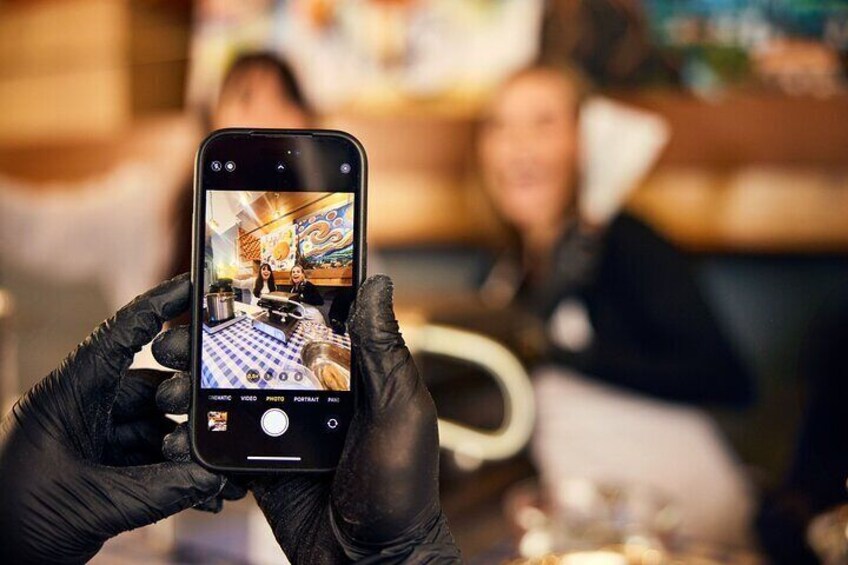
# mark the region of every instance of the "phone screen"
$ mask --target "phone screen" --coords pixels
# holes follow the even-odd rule
[[[362,221],[364,205],[364,153],[351,138],[331,132],[298,132],[254,130],[219,133],[201,147],[198,160],[194,271],[194,330],[195,384],[192,428],[197,459],[213,468],[237,470],[270,469],[331,469],[337,464],[352,414],[355,377],[351,361],[351,342],[346,322],[362,272]]]

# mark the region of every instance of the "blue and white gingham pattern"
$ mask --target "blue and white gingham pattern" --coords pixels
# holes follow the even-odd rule
[[[251,326],[250,320],[246,318],[214,334],[203,333],[202,340],[201,387],[209,389],[269,389],[274,390],[293,389],[310,390],[315,386],[306,379],[298,383],[292,379],[285,381],[275,378],[269,382],[264,379],[265,370],[272,369],[275,375],[284,370],[299,369],[308,372],[301,364],[300,352],[307,342],[319,339],[326,340],[350,349],[350,340],[347,335],[339,336],[326,326],[303,320],[298,322],[292,335],[286,343],[270,337]],[[259,372],[260,378],[258,382],[250,383],[245,376],[251,368]]]

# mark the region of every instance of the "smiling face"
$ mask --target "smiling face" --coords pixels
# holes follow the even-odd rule
[[[295,284],[302,282],[305,278],[302,267],[298,266],[294,266],[291,271],[291,281]]]
[[[269,266],[267,265],[263,265],[260,270],[260,273],[263,280],[267,280],[269,279],[271,274],[271,270]]]
[[[524,236],[538,230],[556,230],[562,223],[565,212],[573,202],[577,172],[577,92],[565,76],[551,70],[537,69],[523,72],[507,82],[493,99],[484,118],[479,139],[479,159],[486,188],[497,211],[504,220]]]

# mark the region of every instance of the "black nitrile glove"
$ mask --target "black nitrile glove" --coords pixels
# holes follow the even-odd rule
[[[187,309],[190,283],[185,275],[165,283],[137,298],[100,326],[52,372],[21,398],[0,424],[0,554],[6,563],[81,563],[93,557],[107,539],[128,530],[144,526],[215,497],[225,484],[225,480],[193,463],[166,461],[161,452],[163,436],[175,426],[156,410],[154,399],[158,385],[171,374],[155,371],[127,371],[135,354],[160,331],[163,322]]]
[[[386,275],[369,278],[361,287],[349,321],[354,360],[359,366],[358,405],[337,471],[325,474],[288,472],[255,478],[249,485],[288,558],[295,564],[357,563],[458,563],[461,558],[440,508],[438,484],[439,447],[436,414],[433,402],[401,337],[393,311],[391,281]],[[178,328],[162,335],[154,344],[153,351],[160,363],[182,370],[188,369],[189,335],[186,328]],[[170,412],[187,410],[191,385],[188,375],[180,373],[161,385],[156,401]],[[182,426],[166,438],[167,451],[189,453],[189,435]]]

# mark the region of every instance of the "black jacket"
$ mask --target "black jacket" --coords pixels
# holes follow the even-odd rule
[[[294,294],[293,299],[305,304],[316,306],[320,306],[324,304],[324,300],[317,288],[314,284],[305,280],[297,284],[292,285],[288,292]]]
[[[696,284],[686,260],[680,252],[641,221],[623,213],[614,220],[597,243],[588,246],[595,258],[588,262],[584,256],[587,246],[573,244],[573,228],[562,237],[552,269],[553,274],[564,271],[566,275],[540,285],[524,284],[517,299],[534,303],[547,321],[563,300],[574,299],[585,305],[594,335],[590,345],[580,352],[568,351],[552,346],[549,352],[549,361],[566,365],[594,378],[665,399],[685,402],[719,404],[741,407],[752,403],[754,396],[753,380],[719,327]],[[575,264],[585,264],[580,273],[568,275]]]

